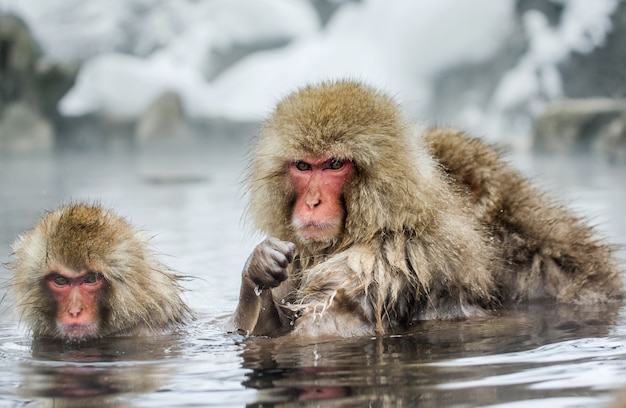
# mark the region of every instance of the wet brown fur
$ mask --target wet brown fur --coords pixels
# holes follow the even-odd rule
[[[622,297],[622,283],[614,253],[615,247],[599,240],[593,229],[571,211],[551,199],[531,185],[530,181],[522,176],[502,159],[500,153],[477,138],[470,137],[462,132],[448,129],[431,129],[425,133],[424,138],[431,151],[455,182],[462,186],[470,199],[474,213],[486,228],[498,251],[497,256],[506,262],[503,268],[495,273],[499,297],[504,299],[521,300],[540,298],[554,298],[562,302],[587,303],[604,302]]]
[[[490,147],[457,131],[431,130],[422,139],[391,98],[368,87],[352,81],[340,81],[305,87],[282,100],[257,136],[248,178],[251,194],[249,212],[256,226],[267,235],[297,243],[296,255],[289,271],[289,282],[274,290],[274,301],[298,334],[314,336],[333,335],[347,336],[389,332],[423,319],[468,317],[501,305],[502,301],[549,297],[566,302],[592,303],[620,297],[622,290],[611,247],[593,238],[593,231],[565,209],[548,201],[517,173],[508,167]],[[303,157],[323,157],[353,161],[356,175],[345,186],[343,200],[347,215],[343,234],[332,243],[308,245],[298,241],[290,222],[295,193],[287,178],[287,164]],[[431,154],[441,161],[442,166],[432,159]]]
[[[144,237],[123,219],[98,205],[82,204],[69,204],[45,215],[32,230],[20,236],[12,246],[14,259],[8,266],[15,271],[9,288],[19,316],[32,330],[36,337],[59,337],[55,322],[56,306],[43,278],[61,264],[78,271],[85,269],[103,274],[106,280],[105,291],[100,308],[102,315],[99,330],[101,336],[116,334],[142,334],[149,335],[179,328],[192,314],[181,298],[182,290],[179,284],[180,278],[158,260]]]

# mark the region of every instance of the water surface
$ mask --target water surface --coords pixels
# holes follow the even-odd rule
[[[399,335],[303,343],[285,339],[249,338],[226,333],[222,324],[236,306],[241,269],[251,249],[262,237],[251,233],[243,216],[246,196],[240,184],[245,168],[246,141],[220,141],[187,148],[149,149],[108,148],[100,152],[60,151],[48,155],[0,157],[0,263],[9,261],[9,246],[18,234],[28,229],[44,212],[70,200],[99,201],[154,237],[151,243],[163,254],[162,260],[193,279],[187,282],[187,300],[199,317],[183,335],[149,339],[113,338],[77,345],[32,340],[11,312],[11,299],[5,299],[0,307],[0,406],[126,406],[135,407],[206,406],[355,406],[393,407],[402,406],[439,407],[445,406],[572,407],[607,406],[617,390],[626,387],[626,311],[621,304],[581,307],[537,303],[510,308],[481,318],[464,321],[422,323]],[[540,184],[598,225],[598,230],[614,244],[626,244],[626,166],[582,157],[561,157],[519,154],[512,157],[513,162],[526,173],[540,179]],[[10,273],[0,268],[0,279],[5,282]]]

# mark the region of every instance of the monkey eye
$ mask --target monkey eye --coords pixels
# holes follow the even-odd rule
[[[302,171],[307,171],[312,169],[311,165],[309,163],[302,161],[296,161],[294,164],[297,170]]]
[[[89,272],[91,273],[86,274],[83,279],[83,282],[87,284],[92,284],[97,283],[100,279],[101,275],[98,274],[93,272]]]
[[[344,162],[340,160],[332,159],[328,165],[328,169],[334,170],[338,170],[342,168],[344,166]]]
[[[60,275],[56,275],[51,279],[55,285],[60,286],[64,286],[68,285],[70,281],[69,278],[64,277]]]

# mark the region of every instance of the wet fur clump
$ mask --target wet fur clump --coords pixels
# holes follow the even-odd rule
[[[484,226],[489,237],[494,243],[499,258],[505,261],[505,265],[495,274],[500,298],[518,301],[540,298],[553,298],[561,302],[584,303],[599,303],[622,298],[622,283],[615,254],[616,247],[600,240],[592,227],[581,218],[537,189],[502,159],[499,151],[476,138],[472,138],[462,132],[448,129],[431,129],[423,135],[431,152],[467,197],[474,214]]]

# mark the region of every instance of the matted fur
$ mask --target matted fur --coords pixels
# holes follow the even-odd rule
[[[8,265],[14,272],[9,289],[19,316],[32,330],[36,337],[58,337],[55,319],[56,307],[53,297],[48,293],[43,277],[54,271],[55,265],[61,264],[78,271],[85,269],[103,274],[106,280],[101,310],[103,314],[98,333],[102,336],[114,334],[154,334],[180,327],[192,314],[181,298],[182,289],[179,283],[181,277],[176,275],[157,259],[146,238],[123,219],[98,205],[73,203],[46,214],[32,230],[20,236],[12,246],[15,259]]]
[[[488,230],[489,235],[495,242],[499,257],[507,262],[506,268],[495,272],[501,298],[516,300],[551,297],[563,302],[587,303],[604,302],[623,297],[622,282],[614,252],[616,248],[600,240],[594,230],[572,212],[540,192],[501,158],[499,152],[478,139],[470,137],[462,132],[448,129],[431,129],[423,136],[430,150],[458,184],[464,187],[475,214]]]
[[[340,335],[347,336],[389,332],[422,319],[467,317],[497,307],[505,301],[546,297],[567,302],[591,303],[620,298],[623,292],[612,247],[594,238],[593,230],[561,206],[552,203],[503,162],[495,150],[459,132],[435,128],[419,136],[415,126],[407,121],[392,98],[362,84],[350,81],[339,81],[304,87],[280,102],[257,136],[247,180],[251,191],[249,213],[256,226],[269,236],[296,243],[296,255],[289,269],[289,282],[282,284],[294,288],[285,298],[273,299],[280,310],[292,319],[293,333],[308,336]],[[356,172],[344,187],[343,203],[347,214],[343,233],[334,242],[309,244],[298,239],[291,224],[295,193],[287,175],[288,163],[308,158],[351,160]]]

